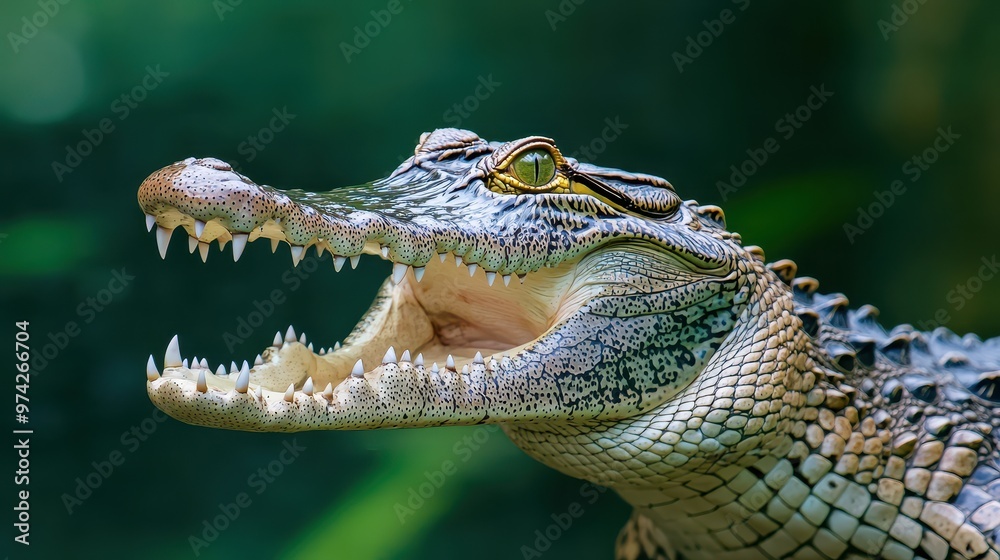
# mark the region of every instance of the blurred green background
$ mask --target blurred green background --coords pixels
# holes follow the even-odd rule
[[[238,264],[215,250],[205,265],[177,239],[162,262],[135,201],[136,186],[153,170],[186,156],[215,156],[234,163],[255,181],[319,191],[384,176],[409,154],[420,132],[456,124],[498,141],[536,134],[552,136],[565,152],[607,166],[665,176],[684,197],[725,206],[730,227],[774,258],[794,258],[802,274],[820,277],[823,288],[881,308],[884,322],[927,324],[944,310],[949,328],[997,336],[1000,281],[988,281],[959,308],[952,291],[978,274],[981,259],[997,253],[1000,198],[1000,4],[988,2],[656,2],[624,6],[583,0],[487,3],[366,0],[352,3],[203,1],[179,3],[14,1],[0,6],[0,140],[4,199],[0,206],[1,336],[13,340],[16,320],[28,320],[37,360],[31,383],[31,547],[3,545],[11,558],[186,558],[272,558],[517,558],[575,500],[586,513],[542,554],[546,558],[607,558],[629,509],[610,493],[589,504],[577,482],[527,459],[502,434],[466,429],[258,435],[195,428],[170,420],[158,422],[144,390],[144,362],[178,332],[184,354],[207,357],[212,364],[253,356],[290,323],[324,345],[345,337],[390,269],[370,258],[354,273],[338,275],[323,265],[247,340],[229,353],[221,336],[281,283],[291,259],[253,244]],[[448,459],[458,470],[401,524],[397,508]],[[907,189],[851,240],[845,229],[898,179]],[[731,175],[771,137],[779,148],[736,191],[720,187]],[[940,126],[961,135],[925,169],[903,165],[932,146]],[[215,538],[204,527],[243,492],[252,500]],[[88,477],[101,484],[85,499],[69,500]],[[288,465],[273,462],[292,443],[305,449]],[[806,110],[813,86],[833,94]],[[3,500],[11,530],[14,489]],[[264,484],[257,470],[282,471]],[[12,407],[12,381],[3,398]],[[795,129],[784,115],[798,112]]]

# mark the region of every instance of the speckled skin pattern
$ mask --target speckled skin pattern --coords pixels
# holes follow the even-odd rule
[[[231,429],[269,431],[499,424],[524,452],[563,473],[612,488],[636,509],[616,543],[616,558],[755,559],[798,558],[1000,558],[1000,467],[995,430],[1000,426],[1000,339],[961,338],[944,329],[922,334],[906,324],[886,332],[871,305],[850,311],[844,295],[819,295],[815,279],[800,277],[790,260],[765,264],[763,252],[727,231],[721,209],[682,201],[664,179],[589,165],[561,156],[551,140],[534,137],[504,144],[485,142],[468,130],[442,129],[422,136],[413,156],[385,180],[322,194],[257,185],[217,159],[188,159],[155,172],[140,186],[138,200],[164,254],[172,229],[185,229],[191,251],[233,242],[237,259],[248,241],[264,238],[290,244],[294,263],[311,247],[331,254],[336,270],[365,252],[394,262],[393,274],[345,344],[318,350],[291,329],[250,364],[212,370],[205,360],[181,360],[176,337],[168,347],[161,374],[152,357],[147,368],[147,389],[155,405],[184,422]],[[530,149],[549,153],[557,171],[551,178],[541,165],[514,168]]]

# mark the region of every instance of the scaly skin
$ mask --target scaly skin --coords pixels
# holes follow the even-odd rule
[[[176,337],[167,348],[162,376],[150,357],[147,388],[152,401],[171,416],[192,424],[253,431],[278,431],[498,424],[525,453],[564,473],[612,488],[636,509],[618,539],[616,558],[987,558],[999,560],[1000,478],[995,429],[1000,425],[1000,339],[959,338],[944,329],[924,334],[906,325],[885,332],[870,305],[851,312],[843,295],[817,295],[815,279],[797,278],[790,260],[765,265],[762,251],[727,231],[721,209],[681,201],[666,180],[589,165],[562,157],[549,139],[534,137],[504,144],[485,142],[469,131],[446,129],[423,135],[413,157],[385,180],[326,193],[283,192],[253,183],[216,159],[187,159],[156,172],[143,182],[137,197],[164,255],[172,228],[187,231],[191,250],[232,241],[237,259],[247,242],[263,237],[289,243],[296,263],[310,246],[332,253],[336,270],[366,252],[395,262],[393,275],[345,344],[317,352],[291,329],[250,365],[211,373],[206,363],[182,361]]]

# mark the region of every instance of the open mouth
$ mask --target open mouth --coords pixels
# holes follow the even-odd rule
[[[262,411],[260,418],[281,419],[280,409],[294,407],[339,409],[340,401],[368,399],[376,409],[385,393],[401,386],[470,385],[473,377],[488,378],[499,362],[513,359],[559,321],[577,311],[588,296],[590,289],[576,280],[580,258],[540,267],[532,272],[491,270],[458,252],[437,253],[425,263],[420,256],[409,257],[391,242],[366,240],[357,243],[357,231],[342,231],[358,251],[345,251],[345,241],[335,235],[313,236],[304,244],[291,216],[266,220],[248,228],[233,229],[230,216],[210,217],[211,209],[173,204],[159,192],[155,202],[143,202],[149,230],[155,229],[160,255],[164,256],[174,228],[186,231],[190,253],[200,251],[204,260],[209,243],[231,244],[236,261],[250,242],[269,239],[273,251],[282,242],[288,243],[295,266],[311,250],[328,257],[337,271],[356,266],[362,253],[394,262],[392,274],[380,290],[371,307],[343,343],[312,341],[292,328],[276,334],[272,344],[255,357],[214,366],[203,359],[182,357],[177,335],[169,342],[160,372],[152,355],[147,365],[148,390],[153,401],[167,411],[181,401],[211,403],[215,408],[239,405],[244,413],[249,400]],[[222,426],[208,418],[181,417],[190,422]],[[279,429],[248,422],[243,429]],[[309,429],[291,422],[279,428]],[[225,164],[208,162],[234,175]],[[309,210],[292,203],[298,211],[310,214]],[[407,376],[406,384],[400,386],[398,376]],[[146,182],[156,184],[157,173]]]

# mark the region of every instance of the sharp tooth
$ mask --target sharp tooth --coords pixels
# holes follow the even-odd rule
[[[145,219],[147,230],[147,231],[151,231],[153,226],[156,224],[156,217],[153,215],[147,214],[145,215]]]
[[[239,372],[239,367],[236,363],[235,361],[231,361],[230,369],[229,372],[230,374]]]
[[[473,362],[473,363],[478,364],[484,364],[484,360],[482,355],[481,352],[477,351],[474,357]]]
[[[447,257],[447,253],[440,253],[438,254],[440,261],[440,262],[444,263]]]
[[[229,241],[229,239],[220,236],[216,240],[218,243],[219,250],[221,253],[224,249],[224,248]]]
[[[455,368],[455,362],[453,357],[450,353],[447,357],[446,364],[446,368],[449,369],[454,370]]]
[[[360,358],[353,367],[351,374],[354,377],[363,377],[364,373],[364,369],[363,364]]]
[[[311,351],[314,351],[314,347],[312,342],[309,342],[307,346],[307,349]]]
[[[384,258],[388,258],[389,251],[389,247],[386,245],[382,245],[381,248],[381,253],[383,257]]]
[[[250,367],[250,366],[247,360],[244,360],[241,367],[241,371],[245,370],[249,371]]]
[[[281,347],[283,342],[283,338],[280,332],[281,331],[277,331],[272,343],[272,346],[280,348]]]
[[[360,260],[360,255],[354,255],[349,258],[352,269],[356,269],[358,264]]]
[[[300,343],[304,345],[307,344],[307,338],[305,333],[303,331],[299,337],[298,339]]]
[[[205,228],[206,224],[205,222],[200,220],[196,219],[194,225],[195,237],[201,238]]]
[[[425,267],[414,267],[413,272],[414,270],[414,275],[417,282],[421,281],[425,271]]]
[[[277,249],[279,244],[279,240],[271,237],[270,241],[272,253],[275,253]]]
[[[296,342],[296,334],[294,330],[293,326],[290,325],[287,330],[285,335],[284,340],[288,342]]]
[[[182,360],[179,348],[179,342],[176,334],[170,341],[166,350],[164,360],[164,368],[177,367],[182,365]]]
[[[508,275],[502,275],[502,279],[505,286],[509,286],[510,281],[511,279],[511,275],[507,274]]]
[[[475,264],[469,264],[468,266],[468,270],[470,277],[474,276],[475,273],[479,265]]]
[[[199,370],[199,373],[197,383],[197,390],[202,393],[206,393],[208,389],[207,385],[206,378],[205,370]]]
[[[437,363],[435,362],[433,362],[431,367],[431,371],[433,374],[437,374],[439,371],[439,367]]]
[[[161,258],[165,259],[165,257],[170,238],[173,230],[169,230],[161,226],[158,226],[156,232],[156,240]]]
[[[463,259],[461,255],[455,254],[455,258],[456,266],[459,267],[463,264]]]
[[[333,347],[334,350],[338,350],[341,348],[341,344],[338,340]]]
[[[284,400],[287,402],[294,402],[294,385],[290,384],[288,388],[284,394]]]
[[[327,351],[325,348],[321,348],[319,352],[319,355],[326,355]]]
[[[261,355],[259,354],[258,354],[255,359],[254,364],[256,366],[261,365],[263,364],[263,360]]]
[[[202,359],[200,362],[200,366],[205,369],[209,369],[209,365],[207,359],[203,358]]]
[[[400,357],[400,361],[403,362],[410,362],[411,360],[410,354],[409,350],[404,350],[404,351]]]
[[[192,363],[194,367],[198,367],[200,364],[198,358],[195,356],[192,360],[191,364]]]
[[[323,396],[327,398],[327,399],[331,399],[333,395],[333,388],[332,383],[328,383],[326,387],[323,392]]]
[[[303,393],[308,396],[312,396],[314,390],[313,381],[312,377],[309,377],[304,384],[302,390]]]
[[[215,373],[216,376],[224,377],[228,375],[227,374],[224,364],[220,364],[217,369]]]
[[[397,363],[396,355],[393,347],[391,345],[387,351],[384,357],[383,356],[382,364],[388,364],[393,363],[391,364]]]
[[[486,276],[487,280],[489,286],[492,286],[495,280],[497,272],[486,272]]]
[[[235,390],[239,393],[247,393],[248,388],[249,384],[250,375],[249,368],[241,371],[237,378],[235,385]]]
[[[152,355],[150,355],[147,362],[146,369],[147,381],[154,381],[160,377],[159,371],[157,370],[154,359]]]
[[[262,400],[263,398],[263,390],[261,385],[258,385],[256,389],[255,390],[255,395],[258,400]]]
[[[194,252],[198,247],[198,242],[197,238],[192,237],[188,235],[189,253],[193,254]]]
[[[186,358],[182,360],[181,367],[186,369],[190,369],[188,359],[186,359]]]
[[[318,241],[317,240],[316,247],[317,256],[320,257],[323,255],[324,251],[324,245]]]
[[[341,270],[346,261],[346,257],[340,256],[334,256],[334,263],[335,271],[338,272]]]
[[[297,266],[301,259],[305,249],[303,246],[291,245],[291,253],[293,264],[293,266]]]
[[[394,263],[393,268],[392,278],[394,284],[399,284],[404,278],[409,267],[408,265],[401,263]]]
[[[462,374],[469,374],[469,368],[468,364],[464,364],[462,370]]]
[[[198,245],[200,256],[203,262],[207,262],[207,258],[209,251],[209,245],[204,242],[199,242]]]
[[[249,235],[245,233],[233,234],[233,254],[234,262],[239,260],[247,244]]]
[[[424,364],[424,361],[422,353],[418,353],[413,363],[414,363],[415,366],[421,366],[421,368]]]

